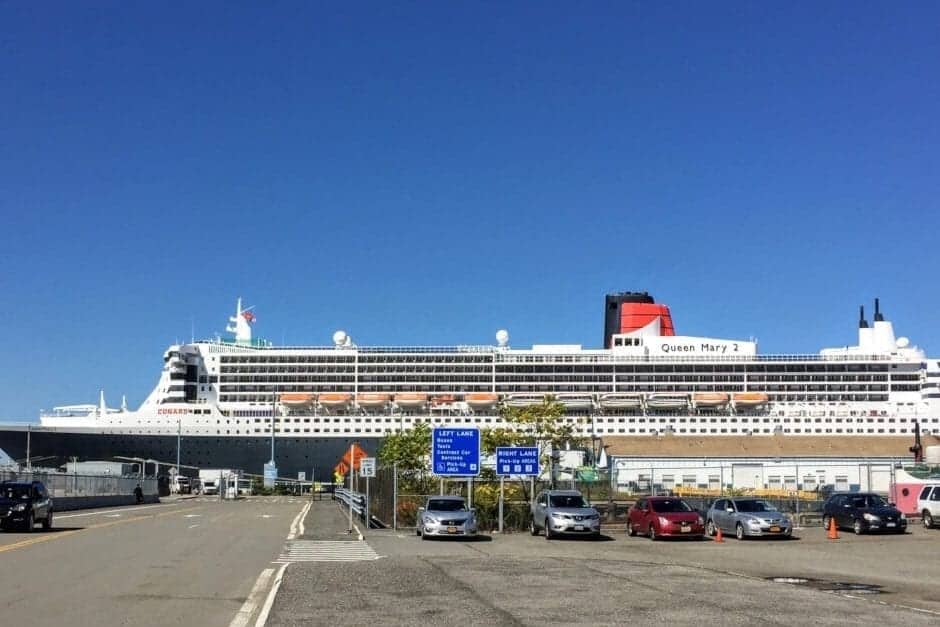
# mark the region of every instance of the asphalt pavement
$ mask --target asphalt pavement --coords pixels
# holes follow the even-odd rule
[[[364,530],[364,543],[375,557],[316,556],[288,566],[268,619],[268,625],[351,624],[414,625],[532,625],[663,624],[686,625],[840,625],[875,624],[940,625],[940,565],[928,557],[940,544],[940,531],[915,530],[903,536],[854,536],[845,533],[838,541],[827,540],[823,529],[805,529],[793,540],[664,541],[628,537],[620,530],[608,530],[603,540],[553,540],[516,533],[469,540],[421,540],[410,531]],[[332,523],[341,527],[341,516]],[[321,510],[315,504],[311,516]]]

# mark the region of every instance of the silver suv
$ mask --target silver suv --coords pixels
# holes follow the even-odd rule
[[[940,482],[933,484],[928,484],[923,487],[918,497],[917,505],[917,509],[921,514],[924,527],[928,529],[936,525],[940,524]]]
[[[532,507],[532,518],[530,524],[530,533],[537,536],[540,530],[544,528],[546,540],[563,534],[588,535],[595,539],[600,536],[600,517],[596,509],[586,502],[580,492],[573,490],[545,490],[538,495]]]

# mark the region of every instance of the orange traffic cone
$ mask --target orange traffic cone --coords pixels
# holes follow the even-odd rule
[[[714,539],[714,542],[721,543],[725,542],[724,541],[722,531],[720,527],[716,526],[716,535]]]
[[[839,539],[839,536],[837,527],[836,522],[834,517],[831,517],[828,532],[828,539],[835,540]]]

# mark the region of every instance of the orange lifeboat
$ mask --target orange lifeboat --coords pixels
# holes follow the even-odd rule
[[[364,393],[356,395],[356,402],[361,407],[369,407],[371,408],[385,406],[390,400],[392,395],[381,393]]]
[[[735,406],[740,407],[754,407],[766,404],[769,402],[769,396],[767,393],[759,392],[741,392],[739,393],[733,393],[732,398]]]
[[[428,399],[428,395],[423,393],[399,393],[395,395],[395,402],[399,407],[410,408],[420,407],[426,404]]]
[[[728,404],[730,397],[728,393],[716,392],[700,392],[693,394],[693,402],[696,407],[707,408],[722,407]]]
[[[452,404],[457,401],[457,397],[454,395],[438,395],[431,398],[431,405],[435,407]]]
[[[348,405],[352,399],[352,394],[346,393],[321,393],[318,397],[319,405],[332,408],[335,407],[343,407]]]
[[[486,408],[495,406],[498,401],[498,395],[494,393],[470,393],[465,396],[466,403],[472,408]]]
[[[314,401],[314,394],[310,393],[285,393],[280,395],[280,402],[286,406],[297,407],[310,406]]]

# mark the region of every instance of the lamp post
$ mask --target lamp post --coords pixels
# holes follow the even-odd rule
[[[178,427],[177,440],[176,463],[176,473],[179,477],[180,464],[181,446],[181,416],[178,416]]]

